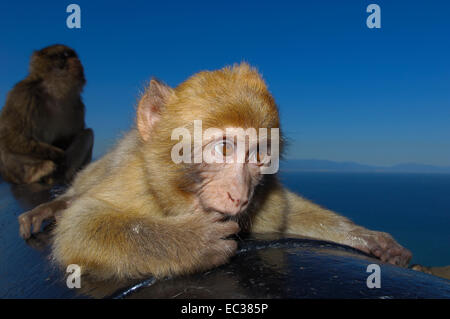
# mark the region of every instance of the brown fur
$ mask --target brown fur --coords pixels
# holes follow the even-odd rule
[[[208,127],[279,127],[278,110],[260,75],[245,63],[213,72],[200,72],[173,90],[154,80],[138,105],[137,127],[121,140],[116,148],[97,162],[91,164],[78,175],[69,191],[62,198],[74,198],[69,207],[62,212],[54,233],[53,255],[56,262],[63,266],[74,263],[81,266],[83,272],[102,278],[135,278],[149,275],[162,276],[192,272],[213,267],[225,262],[236,250],[236,242],[224,238],[239,231],[238,225],[233,221],[238,221],[241,231],[262,233],[269,232],[302,235],[336,242],[353,246],[375,254],[386,261],[403,265],[409,261],[410,253],[382,233],[374,232],[355,225],[347,219],[312,203],[284,189],[279,183],[276,175],[265,175],[251,181],[252,197],[247,210],[223,222],[223,214],[204,210],[198,205],[196,188],[199,180],[195,178],[195,164],[176,164],[171,161],[170,151],[175,142],[169,138],[174,127],[190,127],[194,119],[203,119],[204,130]]]
[[[31,58],[29,75],[23,80],[16,84],[9,94],[0,115],[0,172],[5,180],[19,184],[28,184],[52,177],[59,167],[65,171],[67,179],[71,178],[80,167],[90,161],[93,139],[92,130],[85,129],[84,116],[85,110],[80,96],[85,80],[82,66],[74,50],[62,45],[54,45],[35,52]]]

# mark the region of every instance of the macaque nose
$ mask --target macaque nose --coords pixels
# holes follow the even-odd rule
[[[248,204],[248,200],[247,196],[234,196],[234,197],[228,192],[227,191],[228,197],[233,203],[236,208],[241,208]]]

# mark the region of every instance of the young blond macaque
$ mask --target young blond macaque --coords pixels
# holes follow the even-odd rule
[[[322,208],[288,191],[279,184],[276,174],[261,174],[275,159],[276,147],[280,141],[272,135],[280,125],[277,107],[263,80],[256,70],[244,63],[216,71],[198,73],[174,89],[156,80],[152,81],[138,104],[136,126],[118,144],[112,151],[80,172],[66,194],[19,217],[22,235],[28,238],[32,224],[37,231],[41,221],[63,208],[58,214],[54,235],[53,256],[60,265],[79,264],[84,272],[101,278],[134,278],[152,275],[159,277],[203,270],[225,263],[235,252],[237,243],[228,236],[242,232],[266,233],[271,232],[306,236],[352,246],[374,255],[384,261],[403,266],[408,264],[411,257],[410,252],[398,244],[389,234],[368,230],[333,212]],[[244,138],[235,132],[250,129],[268,129],[265,139]],[[215,128],[217,132],[199,140],[194,121],[201,121],[203,130]],[[193,141],[179,140],[174,132],[181,129],[193,136]],[[198,151],[217,160],[198,160]],[[267,146],[267,155],[263,150],[262,140]],[[228,160],[216,161],[224,157]]]

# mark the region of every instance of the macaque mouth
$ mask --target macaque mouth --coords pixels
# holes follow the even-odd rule
[[[248,205],[246,204],[242,206],[241,206],[239,210],[235,211],[230,211],[225,209],[213,207],[206,208],[205,211],[210,212],[214,212],[219,213],[223,215],[227,218],[237,217],[238,216],[244,214],[247,209]]]
[[[243,213],[245,211],[242,211],[235,213],[228,212],[222,209],[220,209],[209,207],[211,208],[205,208],[205,211],[208,212],[216,212],[221,214],[224,215],[224,218],[230,218],[234,217]]]
[[[237,217],[240,215],[244,214],[247,208],[247,204],[246,206],[242,206],[238,211],[230,211],[226,209],[221,207],[221,208],[213,207],[211,206],[202,208],[207,212],[216,212],[221,214],[225,217],[223,218],[230,218]]]

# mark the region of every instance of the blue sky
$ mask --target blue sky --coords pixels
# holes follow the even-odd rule
[[[218,1],[123,1],[73,1],[2,1],[0,5],[0,102],[4,103],[7,92],[27,74],[28,61],[32,51],[54,43],[63,43],[75,48],[81,58],[88,81],[83,95],[87,110],[87,124],[95,130],[96,137],[94,154],[99,157],[133,123],[135,100],[148,79],[154,74],[174,87],[195,72],[206,69],[215,69],[244,60],[257,67],[264,76],[281,109],[282,126],[290,142],[287,158],[312,158],[382,165],[410,162],[450,166],[450,2],[446,1]],[[66,28],[66,5],[77,2],[81,8],[82,29],[78,30]],[[381,29],[368,29],[365,22],[368,15],[366,8],[372,2],[381,6]]]

